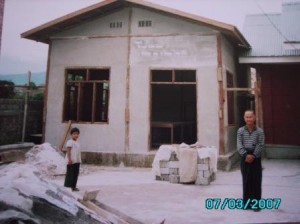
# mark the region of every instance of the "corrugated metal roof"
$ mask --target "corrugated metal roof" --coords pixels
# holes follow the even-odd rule
[[[300,2],[293,2],[289,3],[284,3],[282,6],[282,14],[266,14],[250,15],[246,16],[243,30],[243,34],[251,45],[251,49],[247,51],[242,52],[240,56],[243,57],[266,57],[289,56],[300,56]]]
[[[170,8],[145,1],[141,0],[106,0],[74,12],[67,15],[54,20],[30,30],[21,34],[21,37],[24,38],[38,41],[40,42],[49,43],[49,37],[61,31],[75,26],[83,22],[95,19],[107,14],[122,7],[131,6],[136,6],[141,7],[148,8],[170,14],[171,15],[180,17],[183,19],[206,25],[207,26],[224,34],[231,39],[240,46],[249,47],[249,43],[247,41],[241,33],[235,26],[214,20],[191,14]]]

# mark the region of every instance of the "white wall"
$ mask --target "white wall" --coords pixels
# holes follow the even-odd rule
[[[52,44],[49,77],[49,87],[47,107],[46,134],[46,140],[54,145],[58,145],[61,140],[66,124],[62,122],[63,101],[65,80],[64,79],[65,69],[69,67],[110,67],[110,87],[109,110],[109,124],[72,124],[81,130],[80,140],[83,151],[97,151],[124,152],[124,144],[125,134],[124,121],[125,99],[125,79],[127,68],[126,60],[127,54],[127,38],[97,38],[99,39],[81,40],[54,40]],[[86,30],[84,24],[83,29],[77,28],[79,36],[84,34]],[[97,27],[97,22],[92,24]],[[114,29],[118,33],[118,29]],[[117,14],[114,15],[119,18]]]
[[[176,18],[170,17],[139,8],[134,8],[132,16],[132,33],[137,36],[131,38],[130,47],[130,115],[129,150],[133,153],[147,153],[149,148],[150,120],[150,69],[160,69],[164,68],[171,69],[194,69],[197,73],[197,97],[198,141],[204,145],[213,145],[219,148],[219,117],[218,112],[219,106],[217,72],[217,51],[216,32],[208,28]],[[59,143],[66,125],[62,120],[64,88],[64,73],[66,67],[82,66],[101,67],[111,67],[110,82],[109,124],[76,124],[81,130],[80,140],[83,150],[107,152],[124,152],[125,132],[126,75],[127,71],[127,44],[128,38],[119,36],[127,35],[128,8],[99,19],[83,24],[78,27],[59,33],[56,37],[88,36],[101,35],[116,35],[112,38],[101,38],[74,40],[53,40],[51,52],[49,86],[47,109],[46,140],[54,145]],[[153,20],[153,27],[140,28],[136,25],[140,19]],[[109,23],[114,21],[122,21],[124,26],[120,29],[109,29]],[[144,38],[141,34],[147,34]]]
[[[197,73],[197,89],[198,139],[202,144],[218,146],[219,136],[218,127],[218,97],[216,67],[217,62],[216,47],[216,37],[211,29],[181,20],[154,13],[150,11],[142,9],[134,9],[133,14],[132,33],[140,35],[147,35],[144,37],[133,37],[131,43],[131,56],[130,60],[131,68],[130,95],[130,111],[131,115],[130,128],[130,151],[141,153],[148,149],[150,132],[150,73],[151,69],[194,69]],[[153,25],[147,28],[146,27],[140,28],[137,25],[139,20],[151,20]],[[164,36],[154,36],[158,34],[171,34]]]

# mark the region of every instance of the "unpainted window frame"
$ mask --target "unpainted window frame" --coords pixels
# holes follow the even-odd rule
[[[76,120],[72,120],[72,122],[77,123],[101,124],[108,124],[109,122],[109,113],[110,91],[110,79],[111,71],[110,67],[67,67],[65,68],[64,91],[64,98],[63,109],[62,120],[63,122],[67,122],[66,115],[66,100],[68,99],[67,92],[67,85],[73,83],[78,84],[77,97]],[[93,85],[92,107],[91,111],[92,109],[91,121],[82,121],[82,119],[80,119],[80,97],[82,97],[80,94],[80,85],[85,83],[89,84],[92,83]],[[96,107],[95,103],[96,99],[96,84],[107,83],[108,85],[108,89],[104,89],[102,90],[106,92],[105,101],[105,109],[101,112],[106,114],[104,121],[95,121],[96,119]],[[90,70],[108,70],[108,78],[106,81],[105,79],[101,80],[89,80]],[[68,74],[70,70],[86,70],[85,79],[86,80],[80,80],[68,81]]]

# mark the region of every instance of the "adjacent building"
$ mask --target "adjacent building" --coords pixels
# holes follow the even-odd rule
[[[300,115],[300,106],[299,102],[300,94],[300,7],[300,1],[296,1],[282,4],[282,13],[250,15],[246,17],[243,33],[251,45],[251,49],[244,51],[240,54],[239,61],[241,64],[249,66],[256,69],[257,78],[261,91],[261,108],[260,119],[266,135],[266,156],[270,158],[286,158],[295,159],[300,158]]]

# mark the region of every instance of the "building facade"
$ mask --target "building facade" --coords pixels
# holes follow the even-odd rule
[[[85,162],[116,163],[123,162],[127,165],[149,166],[158,147],[162,144],[199,143],[205,145],[212,145],[219,148],[219,154],[223,156],[237,150],[235,145],[238,115],[235,93],[226,93],[225,88],[236,86],[236,78],[238,71],[238,48],[248,48],[249,44],[238,30],[233,26],[146,2],[133,0],[124,1],[108,0],[57,19],[22,34],[23,38],[31,39],[49,44],[49,51],[46,87],[47,91],[46,98],[44,128],[45,141],[55,145],[60,142],[67,122],[72,119],[72,126],[76,126],[82,131],[80,136]]]
[[[243,51],[240,56],[239,62],[256,69],[257,79],[259,83],[261,91],[261,124],[265,130],[266,138],[266,156],[269,158],[279,158],[300,159],[300,139],[299,141],[300,132],[299,128],[300,122],[299,113],[300,115],[300,104],[298,103],[300,95],[300,20],[300,1],[297,2],[287,2],[282,5],[282,13],[271,14],[251,15],[246,17],[243,33],[251,45],[251,50]]]

